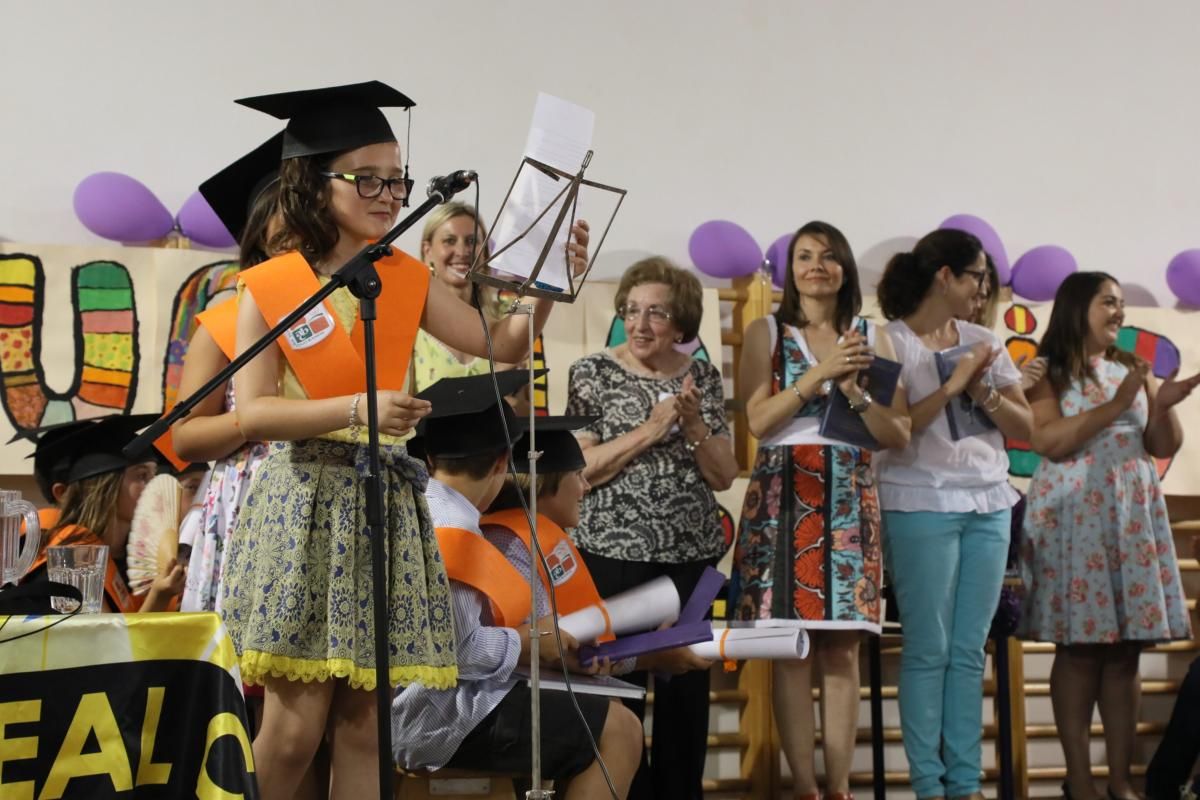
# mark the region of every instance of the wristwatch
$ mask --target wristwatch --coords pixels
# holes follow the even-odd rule
[[[862,399],[857,404],[849,400],[849,408],[856,413],[861,415],[873,404],[873,398],[867,389],[862,389]]]

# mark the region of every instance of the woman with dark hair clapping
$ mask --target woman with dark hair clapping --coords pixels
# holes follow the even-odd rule
[[[895,591],[904,637],[899,688],[901,723],[913,788],[919,798],[980,798],[984,645],[1001,590],[1010,536],[1010,511],[1018,496],[1008,483],[1004,437],[1028,438],[1031,414],[1020,386],[1021,376],[995,335],[981,326],[961,321],[973,315],[980,289],[987,277],[986,257],[978,238],[957,230],[938,230],[923,237],[911,251],[893,256],[878,287],[879,303],[890,323],[886,327],[903,367],[902,380],[908,393],[913,434],[908,447],[884,451],[877,459],[880,501],[883,511],[885,555]],[[951,428],[951,413],[960,424]]]
[[[1153,458],[1171,458],[1181,447],[1184,432],[1172,408],[1200,384],[1200,375],[1155,383],[1145,362],[1116,349],[1117,334],[1124,320],[1124,299],[1118,281],[1103,272],[1071,274],[1059,288],[1039,353],[1047,362],[1047,375],[1029,392],[1035,421],[1031,445],[1043,457],[1030,483],[1021,568],[1028,593],[1022,626],[1024,637],[1057,644],[1051,675],[1051,700],[1067,766],[1066,796],[1080,800],[1096,797],[1089,765],[1090,723],[1097,703],[1103,720],[1109,776],[1108,796],[1115,800],[1135,797],[1130,775],[1140,694],[1138,665],[1141,648],[1156,642],[1191,638],[1191,630],[1163,494]]]
[[[773,685],[775,719],[793,776],[794,797],[814,800],[819,796],[813,760],[816,723],[812,704],[813,664],[818,663],[821,687],[821,723],[827,798],[847,798],[859,707],[859,644],[862,631],[879,632],[882,569],[879,509],[870,451],[822,436],[818,426],[836,384],[882,447],[905,447],[911,429],[902,387],[895,391],[890,404],[875,399],[859,385],[859,374],[871,364],[874,354],[895,359],[890,338],[858,314],[862,301],[854,256],[842,232],[825,222],[811,222],[798,229],[789,246],[789,271],[782,305],[774,316],[754,321],[746,331],[741,366],[750,431],[761,440],[740,522],[729,602],[731,624],[754,626],[802,626],[812,633],[812,658],[774,662]]]

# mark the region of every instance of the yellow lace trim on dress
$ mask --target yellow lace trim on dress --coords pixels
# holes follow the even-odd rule
[[[338,678],[346,678],[353,689],[374,690],[376,685],[375,670],[362,668],[349,659],[313,660],[294,658],[258,651],[244,651],[240,658],[240,669],[243,682],[249,685],[263,685],[267,677],[281,677],[291,681],[322,682]],[[424,665],[392,666],[389,670],[390,683],[395,686],[417,683],[432,689],[448,689],[456,685],[458,675],[457,666],[439,667]]]

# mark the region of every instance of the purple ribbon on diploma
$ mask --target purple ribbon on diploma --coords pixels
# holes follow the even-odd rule
[[[710,566],[705,569],[675,623],[668,628],[622,637],[615,640],[594,645],[582,645],[579,650],[580,661],[585,665],[596,659],[608,658],[613,661],[711,640],[712,633],[711,621],[703,619],[725,582],[725,575]]]

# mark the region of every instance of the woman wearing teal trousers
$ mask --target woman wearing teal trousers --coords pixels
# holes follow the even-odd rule
[[[886,327],[903,367],[901,378],[910,402],[913,435],[907,448],[882,452],[877,460],[879,494],[883,519],[885,556],[899,609],[903,640],[899,694],[902,732],[913,788],[919,798],[980,798],[984,644],[1000,595],[1009,543],[1011,508],[1018,496],[1008,484],[1004,436],[1028,439],[1032,415],[1020,387],[1021,375],[991,330],[958,320],[970,317],[986,274],[986,257],[978,239],[967,233],[941,229],[922,238],[911,252],[895,254],[876,289],[881,309],[890,322]],[[940,359],[938,353],[961,347],[960,351]],[[939,375],[938,360],[951,365]],[[953,434],[949,414],[956,415]]]

